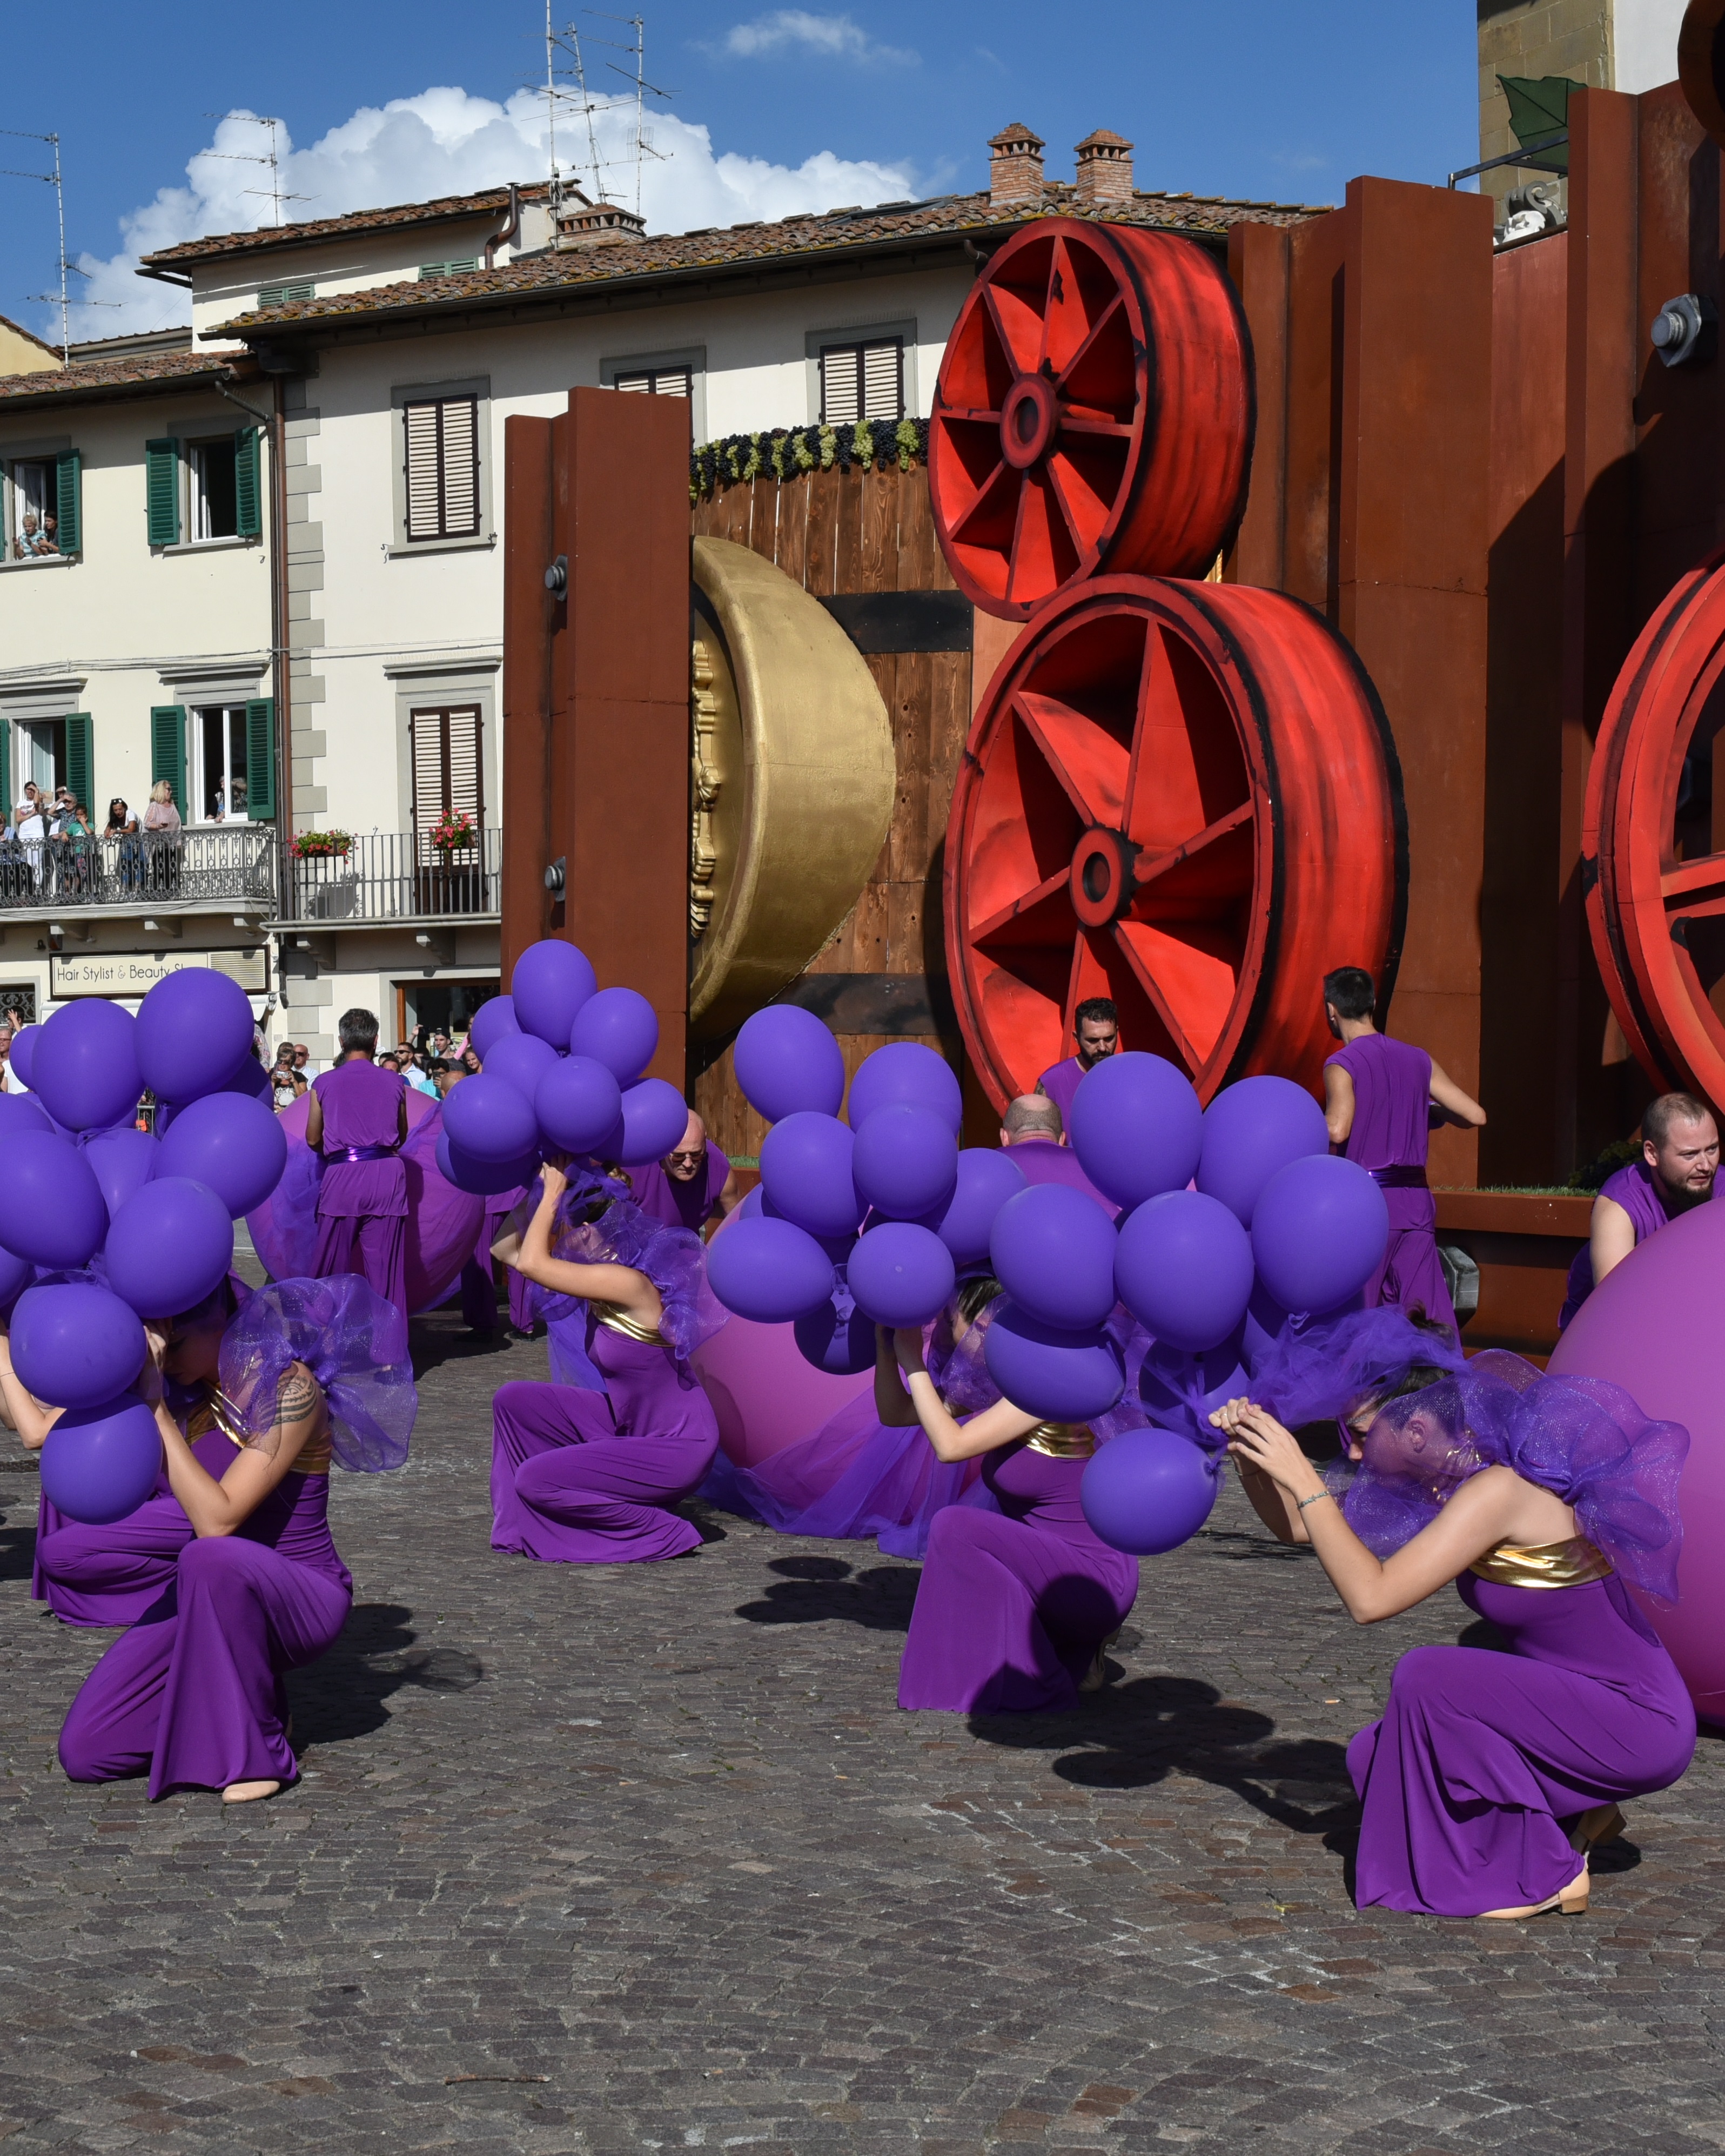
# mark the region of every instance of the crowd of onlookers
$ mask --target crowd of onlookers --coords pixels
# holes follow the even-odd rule
[[[59,552],[57,515],[50,510],[39,514],[33,508],[24,510],[19,529],[12,543],[14,559],[25,560],[57,556]]]
[[[460,1078],[480,1071],[481,1060],[463,1034],[456,1035],[421,1026],[409,1043],[393,1050],[380,1050],[376,1059],[378,1067],[393,1071],[411,1088],[433,1099],[441,1099]],[[282,1111],[306,1092],[316,1071],[310,1065],[306,1044],[282,1043],[270,1075],[275,1107]]]
[[[14,808],[0,817],[0,883],[15,895],[75,897],[92,892],[100,880],[116,878],[126,889],[150,888],[167,896],[177,886],[181,820],[168,781],[157,782],[140,818],[120,796],[111,798],[105,824],[97,826],[88,807],[64,784],[49,790],[27,781]],[[116,842],[117,850],[104,858],[103,841]]]

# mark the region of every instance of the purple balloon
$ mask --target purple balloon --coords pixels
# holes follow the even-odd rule
[[[1117,1240],[1113,1224],[1099,1205],[1082,1193],[1056,1183],[1030,1187],[1006,1201],[997,1214],[988,1245],[992,1270],[1017,1304],[1048,1325],[1071,1332],[1101,1324],[1113,1309],[1117,1297],[1113,1270]]]
[[[1084,1424],[1117,1404],[1125,1387],[1125,1373],[1117,1348],[1099,1327],[1075,1331],[1049,1326],[1010,1299],[1002,1303],[989,1324],[983,1355],[988,1372],[1005,1397],[1021,1409],[1055,1422]]]
[[[556,937],[543,939],[528,947],[516,961],[510,983],[514,1016],[521,1029],[561,1050],[566,1046],[576,1014],[597,990],[597,977],[586,955],[572,942]]]
[[[160,1152],[158,1142],[149,1132],[128,1127],[95,1132],[83,1140],[80,1147],[97,1180],[110,1219],[123,1204],[155,1175]]]
[[[287,1162],[287,1138],[275,1112],[261,1101],[223,1089],[187,1106],[177,1113],[168,1132],[159,1142],[155,1175],[188,1179],[213,1191],[236,1219],[261,1205],[279,1184]]]
[[[512,1161],[536,1148],[539,1128],[532,1101],[502,1076],[483,1073],[464,1079],[453,1086],[443,1103],[444,1126],[452,1144],[464,1155],[486,1163]]]
[[[496,1042],[508,1034],[519,1033],[521,1029],[511,995],[502,994],[489,998],[480,1006],[469,1027],[468,1043],[480,1056],[482,1063]]]
[[[831,1031],[814,1014],[793,1005],[772,1005],[753,1014],[742,1025],[732,1048],[733,1066],[737,1082],[748,1101],[770,1124],[803,1111],[836,1116],[844,1098],[845,1075],[842,1053]]]
[[[218,1090],[263,1102],[274,1113],[274,1089],[269,1072],[254,1052],[249,1055],[235,1074]]]
[[[889,1106],[906,1105],[927,1108],[940,1116],[956,1137],[963,1124],[962,1094],[957,1075],[939,1053],[914,1041],[890,1042],[865,1058],[851,1081],[846,1114],[853,1130],[858,1130],[877,1110]]]
[[[855,1375],[873,1368],[875,1358],[875,1322],[856,1306],[848,1295],[843,1291],[795,1321],[793,1332],[797,1347],[807,1362],[829,1374],[839,1376]]]
[[[107,1229],[107,1211],[99,1184],[82,1151],[69,1138],[59,1134],[20,1130],[0,1140],[0,1246],[44,1268],[74,1268],[85,1264],[100,1245]]]
[[[875,1322],[896,1327],[919,1326],[937,1317],[955,1290],[955,1270],[951,1253],[933,1231],[916,1224],[889,1220],[870,1229],[860,1240],[847,1262],[847,1284],[857,1306]]]
[[[834,1267],[815,1240],[789,1221],[757,1217],[730,1221],[708,1245],[708,1282],[720,1303],[739,1316],[765,1324],[792,1322],[829,1300],[834,1287]]]
[[[757,1183],[747,1192],[735,1211],[734,1218],[742,1219],[759,1217],[763,1214],[764,1194],[761,1185]]]
[[[624,1165],[637,1165],[659,1160],[678,1145],[687,1127],[690,1111],[685,1097],[665,1080],[645,1079],[623,1090],[621,1099],[622,1141],[610,1157]]]
[[[843,1272],[857,1243],[858,1232],[855,1229],[835,1235],[814,1235],[813,1239],[817,1242],[837,1271]],[[756,1210],[762,1218],[781,1219],[788,1218],[775,1204],[763,1187],[757,1185],[756,1193],[750,1194],[759,1197]]]
[[[762,1191],[777,1213],[818,1238],[854,1235],[865,1209],[855,1185],[853,1168],[855,1140],[851,1131],[834,1116],[813,1111],[798,1111],[777,1123],[762,1141],[761,1157]]]
[[[885,1106],[871,1113],[855,1131],[854,1171],[858,1192],[877,1212],[894,1219],[916,1219],[933,1211],[943,1211],[955,1190],[958,1150],[952,1128],[942,1116],[927,1108],[901,1104]]]
[[[434,1150],[438,1169],[446,1181],[471,1194],[497,1195],[531,1183],[540,1173],[542,1163],[536,1149],[513,1160],[493,1163],[468,1154],[452,1142],[448,1131],[440,1132]]]
[[[1090,1180],[1117,1204],[1129,1209],[1162,1193],[1183,1188],[1192,1180],[1199,1162],[1204,1118],[1197,1095],[1185,1075],[1167,1060],[1142,1051],[1115,1054],[1094,1067],[1081,1081],[1067,1121],[1069,1142]]]
[[[94,1407],[129,1388],[138,1378],[147,1348],[143,1327],[135,1311],[105,1288],[92,1283],[64,1282],[32,1286],[19,1297],[11,1326],[11,1353],[19,1377],[29,1391],[48,1404],[68,1409]]]
[[[136,1022],[136,1051],[142,1082],[161,1099],[182,1105],[221,1087],[238,1074],[251,1050],[255,1028],[250,1003],[244,992],[228,975],[194,966],[171,974],[151,988],[141,1000]]]
[[[0,1248],[0,1314],[9,1312],[23,1292],[34,1282],[37,1270],[32,1262]]]
[[[13,1036],[9,1051],[10,1070],[25,1088],[33,1088],[33,1057],[42,1029],[40,1025],[33,1024],[19,1029]]]
[[[1214,1198],[1184,1190],[1163,1194],[1137,1208],[1122,1224],[1116,1243],[1114,1279],[1120,1300],[1159,1341],[1188,1352],[1208,1351],[1231,1335],[1242,1322],[1254,1285],[1255,1271],[1251,1242],[1235,1214]]]
[[[1224,1204],[1248,1229],[1258,1198],[1272,1176],[1295,1159],[1327,1154],[1329,1140],[1323,1110],[1310,1092],[1286,1078],[1268,1075],[1249,1077],[1220,1091],[1203,1114],[1202,1150],[1195,1177],[1199,1190]]]
[[[231,1267],[234,1248],[233,1221],[223,1200],[210,1188],[187,1178],[157,1176],[121,1206],[108,1233],[105,1254],[110,1284],[116,1293],[144,1318],[170,1317],[194,1308],[213,1292]]]
[[[162,1444],[152,1412],[136,1394],[126,1390],[90,1407],[69,1410],[52,1427],[40,1453],[41,1487],[44,1499],[69,1517],[87,1524],[110,1524],[138,1508],[154,1491],[162,1466]]]
[[[94,998],[69,1004],[53,1014],[43,1026],[33,1063],[33,1089],[53,1117],[64,1127],[78,1130],[105,1128],[136,1111],[142,1089],[136,1045],[136,1021],[129,1012],[104,998]]]
[[[1123,1433],[1101,1446],[1086,1466],[1081,1481],[1081,1501],[1086,1521],[1101,1541],[1117,1550],[1139,1556],[1166,1553],[1189,1540],[1207,1522],[1220,1489],[1220,1478],[1209,1456],[1189,1439],[1172,1430],[1153,1427]]]
[[[628,1086],[644,1072],[657,1050],[660,1029],[651,1004],[633,989],[619,987],[598,992],[584,1003],[567,1033],[567,1045],[572,1054],[593,1057],[613,1071],[621,1085]]]
[[[1291,1314],[1266,1291],[1260,1280],[1254,1287],[1242,1328],[1240,1353],[1242,1363],[1249,1373],[1255,1373],[1260,1362],[1274,1350]]]
[[[28,1129],[52,1133],[55,1126],[47,1110],[33,1095],[13,1092],[0,1093],[0,1143],[13,1132]]]
[[[484,1059],[483,1076],[511,1085],[530,1104],[536,1099],[537,1086],[547,1072],[556,1068],[560,1060],[555,1049],[536,1034],[521,1032],[502,1035]],[[450,1101],[470,1081],[463,1079],[448,1097]]]
[[[1389,1239],[1389,1212],[1383,1193],[1371,1176],[1356,1163],[1335,1155],[1300,1159],[1277,1172],[1266,1187],[1255,1210],[1251,1239],[1259,1277],[1275,1300],[1291,1311],[1320,1313],[1334,1310],[1363,1288],[1383,1259]]]
[[[593,1058],[572,1055],[560,1059],[540,1077],[533,1096],[533,1106],[538,1125],[548,1143],[574,1154],[588,1154],[604,1142],[617,1126],[623,1113],[623,1092],[614,1075]],[[458,1085],[450,1098],[463,1090]]]
[[[925,1221],[946,1243],[958,1266],[973,1265],[988,1258],[993,1224],[1003,1204],[1027,1187],[1025,1177],[1004,1151],[967,1147],[957,1153],[954,1191],[944,1207]]]

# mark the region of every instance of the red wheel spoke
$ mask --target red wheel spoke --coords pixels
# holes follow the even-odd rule
[[[1156,854],[1178,847],[1250,798],[1245,770],[1220,691],[1189,644],[1157,626],[1148,634],[1138,687],[1137,717],[1127,804],[1127,830],[1134,843]]]
[[[975,944],[998,951],[1004,947],[1065,947],[1071,934],[1070,911],[1067,900],[1069,875],[1064,868],[973,927],[970,932]]]
[[[985,545],[999,541],[1009,528],[1015,529],[1018,512],[1017,493],[1021,476],[1001,459],[978,486],[970,502],[954,518],[951,532],[955,543],[962,545]]]
[[[1010,581],[1007,595],[1009,600],[1020,601],[1053,590],[1076,569],[1078,557],[1063,517],[1049,516],[1049,488],[1045,479],[1033,470],[1024,474],[1012,548]]]
[[[1133,399],[1133,370],[1131,342],[1123,297],[1117,291],[1068,359],[1057,369],[1055,385],[1067,405],[1109,410]],[[1111,364],[1117,369],[1121,355],[1126,360],[1123,372],[1117,372],[1111,395],[1097,396],[1105,370]],[[1109,349],[1118,342],[1119,352]]]
[[[1142,986],[1178,1045],[1189,1070],[1195,1071],[1208,1060],[1224,1028],[1237,993],[1240,961],[1238,942],[1224,930],[1196,922],[1184,925],[1178,934],[1139,921],[1123,920],[1113,930]]]
[[[1069,411],[1062,415],[1061,431],[1063,435],[1077,435],[1130,441],[1135,430],[1131,424],[1075,415]]]
[[[1194,1073],[1199,1067],[1182,1033],[1153,980],[1147,978],[1112,928],[1081,932],[1078,937],[1067,993],[1066,1024],[1069,1034],[1077,1004],[1087,997],[1100,994],[1111,998],[1120,1012],[1123,1044],[1132,1050],[1158,1054]]]
[[[1024,690],[1014,701],[1014,709],[1085,825],[1117,824],[1123,795],[1127,757],[1122,745],[1105,729],[1080,712],[1051,697]]]
[[[959,408],[949,406],[943,408],[941,416],[946,424],[973,424],[991,427],[998,430],[1001,416],[999,410],[974,408]]]
[[[1661,875],[1661,889],[1667,912],[1692,919],[1725,914],[1725,854],[1717,854],[1681,863]]]
[[[1037,311],[1009,287],[999,285],[983,285],[982,291],[987,320],[998,338],[1001,358],[1012,373],[1034,372],[1040,359],[1043,326]]]
[[[1064,239],[1057,236],[1051,249],[1036,364],[1040,369],[1052,359],[1057,327],[1064,328],[1067,308],[1077,300],[1076,281]]]
[[[1189,895],[1214,896],[1224,891],[1250,891],[1252,874],[1250,846],[1224,846],[1224,841],[1250,837],[1255,822],[1254,808],[1249,801],[1235,808],[1182,844],[1155,855],[1140,855],[1133,874],[1137,892],[1155,911],[1158,895],[1179,899]],[[1220,869],[1220,876],[1202,873],[1214,865]],[[1135,901],[1135,911],[1142,911]]]
[[[1113,503],[1115,490],[1111,486],[1105,495],[1098,494],[1088,474],[1070,456],[1057,451],[1047,459],[1048,475],[1076,547],[1081,553],[1090,553],[1099,545]]]

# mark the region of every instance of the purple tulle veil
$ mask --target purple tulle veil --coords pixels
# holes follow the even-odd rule
[[[663,1307],[659,1331],[680,1367],[726,1322],[728,1315],[707,1286],[704,1244],[694,1231],[650,1219],[608,1175],[573,1167],[552,1225],[552,1256],[567,1262],[620,1265],[643,1272],[659,1291]],[[587,1301],[537,1287],[531,1307],[547,1322],[554,1375],[558,1381],[603,1390],[603,1382],[585,1353]],[[605,1209],[595,1221],[586,1217],[603,1200]]]
[[[380,1472],[404,1465],[417,1411],[417,1395],[409,1361],[380,1359],[401,1337],[401,1320],[393,1306],[357,1275],[280,1281],[254,1293],[230,1322],[222,1339],[219,1367],[221,1389],[253,1435],[270,1429],[275,1419],[280,1386],[289,1366],[296,1360],[308,1367],[324,1393],[331,1419],[331,1450],[336,1463],[350,1471]]]

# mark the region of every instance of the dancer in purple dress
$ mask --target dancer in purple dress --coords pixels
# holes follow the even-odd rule
[[[1641,1157],[1615,1173],[1601,1186],[1591,1212],[1589,1241],[1572,1262],[1558,1329],[1564,1331],[1594,1288],[1641,1242],[1695,1206],[1720,1196],[1718,1125],[1705,1104],[1692,1096],[1681,1092],[1663,1094],[1649,1105],[1641,1120]]]
[[[307,1146],[325,1162],[317,1201],[318,1239],[311,1270],[319,1278],[357,1273],[405,1317],[408,1305],[405,1275],[405,1238],[408,1204],[406,1174],[399,1153],[408,1136],[407,1093],[398,1075],[375,1065],[378,1023],[372,1013],[355,1008],[343,1014],[338,1023],[341,1060],[313,1082],[306,1131]]]
[[[390,1312],[362,1280],[281,1282],[254,1296],[236,1317],[227,1287],[155,1334],[139,1388],[153,1404],[173,1493],[193,1528],[166,1591],[98,1662],[73,1702],[60,1734],[60,1762],[70,1779],[95,1782],[147,1773],[151,1800],[182,1787],[218,1789],[233,1804],[270,1796],[298,1773],[286,1732],[282,1674],[319,1658],[339,1635],[352,1602],[352,1582],[328,1532],[327,1501],[331,1462],[370,1472],[403,1461],[417,1403],[408,1365],[378,1360],[375,1343],[391,1331]],[[219,1480],[208,1472],[193,1448],[204,1436],[228,1445],[234,1456]],[[194,1389],[198,1397],[182,1429],[167,1404],[167,1384]]]
[[[700,1493],[706,1502],[787,1534],[843,1540],[874,1537],[882,1554],[906,1558],[924,1557],[932,1521],[945,1507],[961,1502],[979,1481],[979,1460],[942,1461],[929,1443],[900,1376],[891,1333],[879,1327],[874,1389],[845,1404],[815,1433],[745,1468],[718,1453]],[[942,1404],[954,1416],[969,1416],[996,1403],[1000,1396],[982,1360],[989,1307],[1003,1291],[997,1281],[983,1275],[965,1281],[928,1332],[925,1357]]]
[[[1134,1604],[1138,1584],[1137,1560],[1103,1545],[1084,1518],[1078,1489],[1096,1440],[1085,1427],[1048,1423],[1003,1399],[961,1424],[943,1404],[923,1358],[921,1333],[901,1331],[894,1346],[911,1403],[935,1452],[947,1463],[978,1459],[992,1509],[961,1502],[934,1517],[901,1665],[897,1703],[903,1708],[983,1713],[1065,1710],[1101,1682],[1101,1650]]]
[[[1117,1005],[1108,998],[1092,997],[1080,1003],[1075,1014],[1074,1029],[1078,1054],[1043,1072],[1036,1083],[1038,1091],[1055,1102],[1064,1122],[1069,1120],[1072,1104],[1081,1080],[1097,1063],[1117,1052],[1120,1044]]]
[[[1393,1303],[1410,1312],[1417,1306],[1435,1322],[1453,1327],[1456,1320],[1435,1242],[1435,1208],[1426,1173],[1430,1112],[1470,1127],[1484,1127],[1484,1110],[1450,1079],[1425,1050],[1378,1033],[1373,1020],[1376,991],[1370,975],[1360,968],[1341,968],[1324,976],[1325,1014],[1332,1033],[1344,1044],[1325,1064],[1326,1118],[1333,1147],[1369,1172],[1384,1194],[1391,1224],[1384,1258],[1363,1292],[1367,1306]]]
[[[1679,1425],[1648,1421],[1621,1389],[1599,1380],[1543,1377],[1518,1358],[1491,1350],[1466,1362],[1451,1346],[1388,1311],[1368,1311],[1284,1344],[1258,1373],[1258,1387],[1278,1412],[1237,1399],[1217,1412],[1255,1509],[1281,1542],[1310,1543],[1355,1621],[1372,1624],[1410,1608],[1453,1580],[1468,1609],[1497,1626],[1511,1652],[1436,1645],[1413,1649],[1398,1662],[1384,1716],[1351,1741],[1347,1762],[1363,1808],[1355,1888],[1358,1904],[1451,1917],[1519,1917],[1587,1909],[1589,1849],[1622,1830],[1619,1800],[1667,1788],[1683,1775],[1695,1749],[1696,1717],[1681,1677],[1624,1585],[1671,1600],[1682,1532],[1676,1497],[1689,1437]],[[1344,1417],[1352,1466],[1322,1475],[1284,1424]]]
[[[494,1396],[493,1548],[549,1563],[610,1563],[679,1557],[700,1545],[699,1530],[667,1507],[699,1487],[711,1463],[719,1437],[715,1414],[686,1358],[724,1320],[706,1288],[701,1243],[691,1231],[652,1223],[603,1175],[581,1170],[571,1179],[567,1160],[555,1155],[545,1163],[542,1198],[512,1262],[539,1289],[562,1383],[510,1383]],[[578,1332],[564,1359],[561,1334]]]
[[[660,1161],[629,1168],[628,1173],[636,1203],[649,1219],[701,1233],[710,1221],[726,1217],[741,1202],[742,1193],[728,1158],[709,1140],[702,1119],[692,1111],[678,1147]]]

